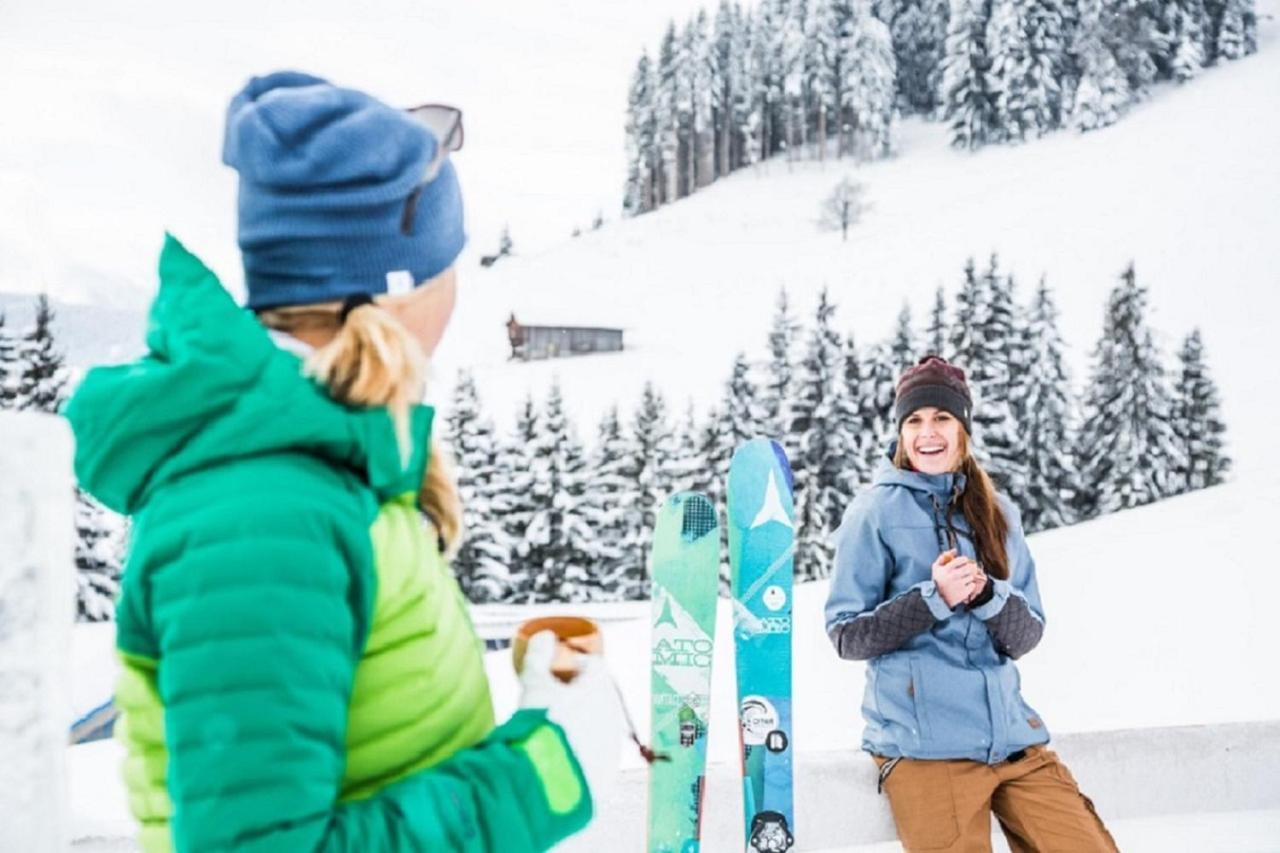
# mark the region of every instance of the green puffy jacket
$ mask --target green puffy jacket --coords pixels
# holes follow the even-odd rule
[[[147,356],[132,364],[91,370],[65,409],[77,436],[76,469],[83,486],[109,507],[133,517],[133,536],[118,606],[118,645],[124,666],[117,692],[130,800],[145,851],[525,851],[546,849],[589,821],[592,802],[579,766],[561,732],[541,711],[524,710],[496,729],[481,651],[456,584],[415,504],[425,464],[433,411],[422,406],[412,415],[413,455],[404,465],[387,411],[343,407],[301,374],[299,358],[276,347],[252,315],[237,307],[209,270],[170,236],[160,258],[160,289],[150,315]]]

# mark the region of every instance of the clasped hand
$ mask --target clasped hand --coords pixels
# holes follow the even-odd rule
[[[986,585],[987,577],[978,563],[965,556],[957,556],[956,549],[949,549],[941,554],[932,566],[932,578],[944,602],[951,609],[962,603],[968,603],[978,596]]]

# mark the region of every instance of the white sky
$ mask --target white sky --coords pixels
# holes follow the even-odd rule
[[[0,7],[0,110],[0,291],[51,290],[69,299],[98,301],[129,283],[148,290],[161,231],[169,227],[202,252],[232,286],[239,286],[239,266],[234,244],[234,173],[219,162],[223,114],[228,99],[250,75],[287,67],[309,71],[405,106],[435,100],[463,108],[467,142],[457,161],[468,205],[473,251],[492,251],[503,223],[509,221],[518,251],[566,239],[575,225],[587,225],[598,208],[617,219],[625,170],[623,120],[628,79],[642,47],[654,48],[668,18],[700,7],[699,0],[417,2],[231,1],[199,5],[143,0],[117,2],[6,0]]]

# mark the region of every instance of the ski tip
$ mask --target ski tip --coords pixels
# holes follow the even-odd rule
[[[686,493],[678,497],[683,497],[682,536],[688,539],[698,539],[716,530],[718,526],[717,514],[711,502],[706,496],[699,493]]]
[[[731,468],[734,462],[742,462],[749,458],[772,457],[789,475],[790,469],[789,460],[783,447],[778,441],[765,437],[758,437],[739,444],[732,455]]]
[[[794,526],[790,518],[794,510],[792,505],[793,475],[785,452],[779,442],[766,438],[757,438],[739,445],[732,458],[728,476],[727,501],[730,518],[735,526],[748,528],[757,526],[761,500],[770,512],[770,517],[789,526]]]
[[[788,459],[784,450],[778,442],[770,440],[770,444],[776,460],[785,477],[787,488],[789,491],[794,489],[793,473]]]

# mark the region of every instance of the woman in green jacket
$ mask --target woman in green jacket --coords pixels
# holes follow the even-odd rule
[[[449,152],[462,141],[457,111],[436,107],[404,112],[305,74],[281,72],[251,80],[229,105],[223,157],[240,175],[238,226],[250,312],[236,306],[210,270],[172,237],[166,239],[144,357],[133,364],[90,371],[66,409],[77,436],[76,473],[91,494],[134,520],[132,542],[118,606],[118,647],[124,665],[116,693],[129,797],[145,851],[543,850],[587,824],[593,807],[583,766],[591,756],[617,756],[618,706],[598,660],[569,686],[547,677],[545,653],[526,669],[525,708],[496,728],[481,650],[443,551],[458,543],[460,507],[445,460],[432,443],[433,411],[421,404],[426,361],[448,324],[455,295],[454,262],[464,243],[461,199]]]

